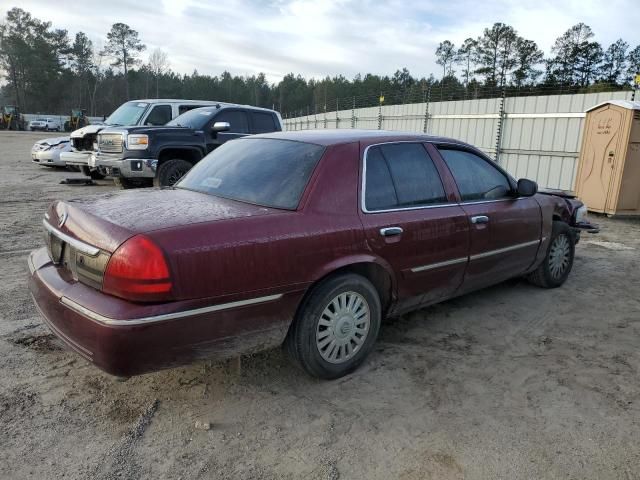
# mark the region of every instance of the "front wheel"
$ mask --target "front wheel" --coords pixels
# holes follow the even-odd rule
[[[192,168],[192,164],[185,160],[179,159],[172,159],[163,162],[159,165],[157,173],[154,179],[154,185],[158,187],[172,186],[179,180]]]
[[[535,285],[545,288],[556,288],[562,285],[568,277],[572,268],[575,252],[575,237],[570,227],[565,222],[555,221],[553,223],[551,237],[545,258],[538,268],[528,275],[527,279]]]
[[[285,346],[291,357],[299,363],[306,372],[313,376],[325,379],[333,379],[341,377],[355,370],[365,359],[372,349],[380,328],[381,318],[381,302],[376,288],[364,277],[354,274],[346,274],[327,279],[316,287],[302,303],[285,341]]]
[[[153,182],[151,179],[141,178],[133,179],[122,177],[114,177],[114,184],[122,189],[128,189],[149,187],[153,186]]]

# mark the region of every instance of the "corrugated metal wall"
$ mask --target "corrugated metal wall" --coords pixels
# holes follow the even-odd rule
[[[631,98],[631,91],[583,94],[518,97],[510,97],[503,100],[499,98],[492,99],[470,100],[392,105],[322,113],[295,118],[285,119],[286,129],[291,130],[326,128],[345,128],[380,129],[419,132],[455,138],[471,143],[495,158],[516,178],[526,177],[537,181],[541,187],[573,189],[579,152],[585,110],[606,100]],[[503,112],[500,136],[498,130]]]

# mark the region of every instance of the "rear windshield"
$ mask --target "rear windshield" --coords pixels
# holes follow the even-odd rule
[[[144,102],[126,102],[117,109],[106,119],[105,124],[116,126],[130,126],[137,125],[142,115],[145,111],[149,104]]]
[[[244,202],[270,207],[286,209],[296,209],[310,177],[324,150],[322,146],[286,140],[258,138],[247,138],[229,141],[218,148],[202,160],[177,184],[177,188],[184,188]]]

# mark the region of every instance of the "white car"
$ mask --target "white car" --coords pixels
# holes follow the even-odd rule
[[[62,152],[68,152],[71,150],[70,137],[57,137],[55,138],[49,138],[38,141],[32,146],[31,155],[32,161],[41,165],[48,166],[57,166],[62,167],[66,166],[66,162],[59,157]]]
[[[61,131],[61,126],[60,122],[52,118],[39,118],[30,122],[28,127],[32,131],[38,130],[49,131]]]

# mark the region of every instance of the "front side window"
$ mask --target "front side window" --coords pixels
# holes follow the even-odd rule
[[[365,199],[365,206],[367,211],[375,211],[425,206],[446,202],[446,196],[442,182],[435,166],[423,145],[419,143],[398,143],[371,147],[368,151],[366,156]]]
[[[172,119],[172,107],[169,105],[157,105],[153,107],[150,113],[145,120],[145,124],[148,125],[159,126],[164,125]]]
[[[508,196],[511,190],[511,186],[506,176],[494,166],[484,159],[473,153],[461,150],[439,148],[439,150],[454,178],[463,201],[484,200],[500,199]]]
[[[324,147],[318,145],[286,140],[251,138],[242,138],[223,144],[194,166],[176,186],[234,200],[270,207],[286,209],[296,209],[312,173],[324,151]]]
[[[230,125],[229,133],[249,133],[248,121],[246,113],[242,111],[227,110],[219,113],[215,118],[214,122],[228,122]]]

